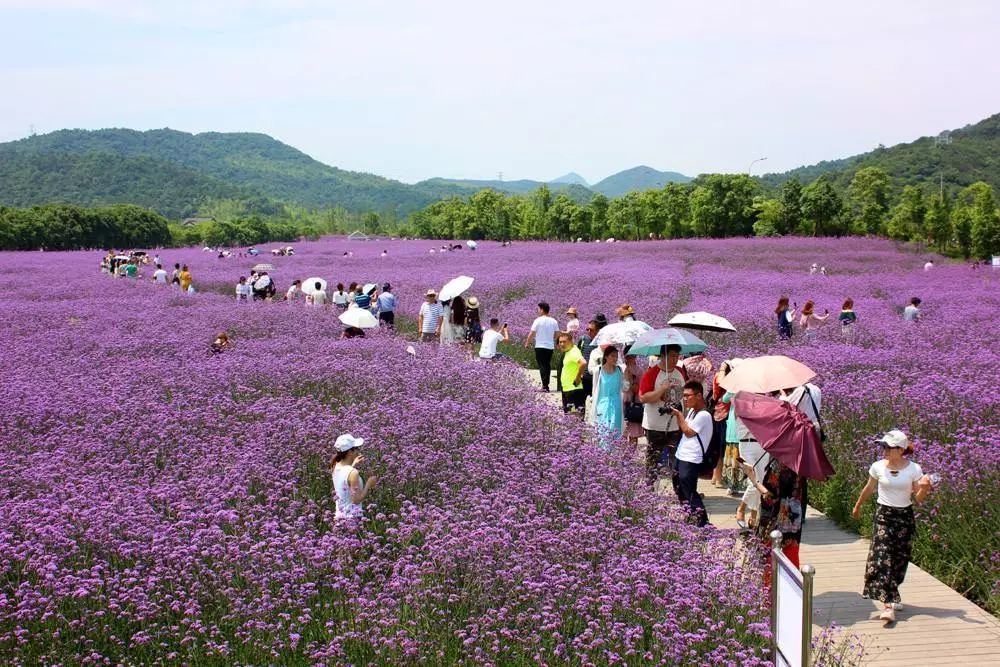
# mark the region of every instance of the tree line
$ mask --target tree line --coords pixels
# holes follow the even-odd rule
[[[897,193],[887,172],[875,166],[857,170],[844,193],[823,174],[805,186],[793,178],[775,190],[766,191],[758,180],[745,175],[707,174],[685,184],[678,183],[612,198],[597,194],[585,204],[543,186],[527,194],[509,194],[485,188],[466,198],[441,199],[401,220],[391,211],[357,214],[341,209],[312,209],[284,204],[276,208],[261,207],[257,202],[232,199],[215,200],[201,209],[211,220],[186,227],[139,206],[121,205],[92,208],[61,204],[23,208],[0,208],[0,249],[14,250],[176,246],[203,244],[214,246],[242,246],[361,230],[369,234],[448,239],[539,240],[682,238],[801,235],[812,236],[870,235],[923,243],[943,253],[981,258],[1000,253],[1000,218],[993,186],[979,181],[956,192],[907,184]]]
[[[483,189],[467,199],[454,198],[436,202],[410,216],[399,232],[425,238],[594,240],[611,237],[623,240],[662,238],[805,235],[814,236],[871,235],[924,243],[942,252],[983,259],[1000,252],[1000,218],[992,185],[979,181],[954,193],[907,185],[896,195],[889,174],[878,167],[865,167],[856,172],[844,194],[823,174],[805,186],[795,179],[786,181],[777,191],[765,191],[759,181],[746,175],[707,174],[687,184],[671,183],[661,189],[634,192],[612,199],[597,193],[588,204],[580,204],[561,194],[554,196],[546,185],[524,196]]]

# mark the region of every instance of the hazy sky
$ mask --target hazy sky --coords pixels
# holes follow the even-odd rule
[[[1000,111],[1000,1],[918,0],[812,2],[760,1],[533,2],[302,0],[128,2],[124,0],[0,0],[0,142],[63,128],[172,128],[187,131],[254,131],[267,133],[331,165],[412,181],[433,176],[546,180],[574,169],[592,182],[639,163],[693,175],[707,171],[745,171],[753,158],[768,156],[753,172],[778,171],[960,127]]]

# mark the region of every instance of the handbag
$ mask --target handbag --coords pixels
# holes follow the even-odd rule
[[[643,404],[637,401],[631,401],[626,404],[624,414],[625,421],[632,423],[641,423],[644,415],[644,408]]]

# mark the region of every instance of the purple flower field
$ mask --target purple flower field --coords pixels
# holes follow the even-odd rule
[[[525,336],[538,300],[546,298],[557,312],[576,304],[583,320],[627,301],[654,326],[680,310],[709,310],[729,317],[740,333],[709,336],[713,360],[769,352],[790,354],[819,371],[836,477],[813,496],[831,515],[848,514],[875,452],[868,436],[899,426],[915,436],[919,463],[944,477],[940,489],[920,511],[916,559],[996,614],[1000,608],[999,491],[996,377],[1000,272],[944,263],[924,274],[923,257],[871,240],[731,240],[599,245],[481,243],[478,251],[434,252],[433,241],[350,242],[337,239],[298,244],[293,257],[219,258],[196,249],[162,251],[163,264],[189,263],[198,294],[188,295],[143,280],[114,279],[97,272],[101,253],[0,253],[0,327],[5,345],[4,386],[7,406],[0,419],[0,655],[11,664],[267,664],[466,662],[490,664],[767,664],[767,609],[759,568],[734,566],[735,536],[688,526],[670,498],[652,496],[643,486],[635,456],[601,454],[588,428],[538,403],[516,368],[468,362],[458,350],[418,345],[416,358],[405,353],[406,341],[386,334],[342,342],[335,311],[306,309],[301,302],[235,304],[232,285],[258,261],[272,263],[280,295],[296,277],[394,284],[402,314],[414,319],[424,291],[460,274],[473,275],[484,316],[510,321],[513,337]],[[362,472],[381,476],[359,527],[336,526],[327,465],[336,435],[347,430],[368,440]],[[773,307],[781,293],[834,314],[814,340],[776,341]],[[854,340],[844,341],[833,319],[846,296],[854,297],[860,322]],[[924,298],[923,323],[903,323],[898,312],[912,295]],[[207,345],[223,329],[233,338],[233,349],[211,357]],[[829,276],[807,274],[812,261],[826,265]]]

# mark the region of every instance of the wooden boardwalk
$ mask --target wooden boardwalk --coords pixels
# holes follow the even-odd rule
[[[911,563],[900,591],[905,608],[896,612],[897,621],[887,626],[877,619],[882,605],[860,597],[869,541],[842,529],[820,512],[809,507],[800,552],[800,560],[817,568],[814,583],[814,633],[833,623],[860,637],[865,647],[864,665],[874,667],[947,665],[951,667],[1000,667],[1000,620]],[[712,524],[721,529],[736,529],[734,513],[739,500],[703,481],[699,485]],[[559,407],[559,393],[539,394],[539,399]],[[533,386],[540,386],[538,371],[526,372]]]

